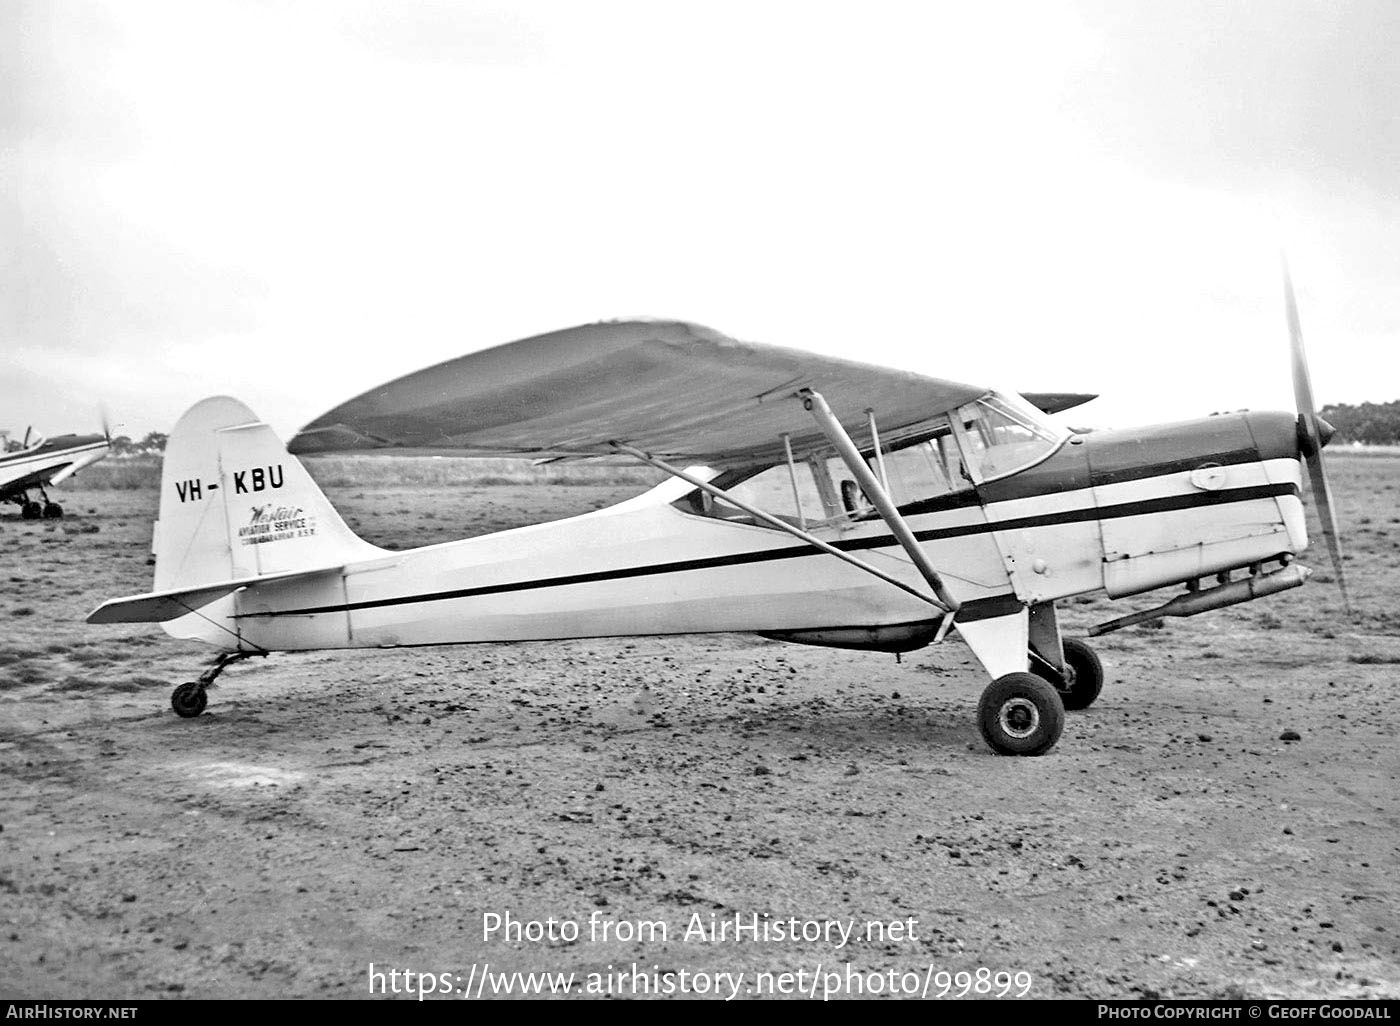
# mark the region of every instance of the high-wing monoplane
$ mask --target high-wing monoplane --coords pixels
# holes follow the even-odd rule
[[[59,484],[82,469],[102,459],[109,453],[110,441],[106,434],[84,435],[64,435],[47,440],[31,430],[27,431],[21,448],[15,451],[0,453],[0,501],[20,506],[22,519],[55,519],[63,516],[63,508],[47,496],[47,487]],[[43,502],[32,499],[30,493],[37,491]]]
[[[1305,463],[1340,580],[1340,556],[1320,452],[1331,431],[1314,411],[1290,289],[1287,296],[1299,412],[1244,412],[1130,430],[1072,433],[1046,414],[1089,396],[1024,395],[795,351],[740,342],[698,325],[671,321],[622,321],[568,329],[474,353],[376,387],[313,421],[285,449],[267,425],[231,397],[207,398],[185,413],[170,435],[164,464],[153,593],[109,601],[90,614],[90,623],[161,622],[172,636],[201,640],[225,651],[200,678],[175,688],[171,703],[182,717],[203,711],[208,683],[236,660],[277,651],[750,631],[782,641],[900,653],[959,634],[991,677],[978,705],[979,730],[998,754],[1039,754],[1055,746],[1068,710],[1089,707],[1104,684],[1101,663],[1085,641],[1062,637],[1055,605],[1072,596],[1103,592],[1115,600],[1183,584],[1171,600],[1100,625],[1091,634],[1154,618],[1192,615],[1300,586],[1309,574],[1294,558],[1307,546],[1301,491]],[[637,498],[583,516],[402,552],[382,550],[353,535],[296,457],[363,452],[637,461],[667,473],[668,480]]]

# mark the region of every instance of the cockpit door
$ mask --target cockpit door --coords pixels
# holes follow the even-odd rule
[[[994,396],[960,408],[953,424],[1005,572],[1019,600],[1032,604],[1100,587],[1102,549],[1085,446],[1039,414],[1032,415],[1006,397]]]

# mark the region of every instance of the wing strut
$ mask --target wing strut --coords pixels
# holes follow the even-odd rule
[[[872,440],[872,447],[879,469],[881,482],[886,492],[888,492],[889,486],[884,457],[879,438],[874,409],[867,409]]]
[[[905,583],[870,564],[816,537],[808,532],[754,506],[717,487],[628,444],[612,441],[613,448],[690,484],[821,550],[837,557],[878,578],[946,612],[957,609],[956,602],[951,606]]]
[[[959,602],[948,593],[939,575],[930,563],[896,506],[864,460],[853,442],[820,393],[810,389],[805,389],[799,393],[807,410],[812,413],[823,431],[835,446],[858,483],[938,598],[940,605],[951,613],[955,613],[959,607]]]
[[[792,488],[799,521],[799,527],[805,531],[807,525],[796,474],[795,464],[789,433],[783,433],[783,438]]]

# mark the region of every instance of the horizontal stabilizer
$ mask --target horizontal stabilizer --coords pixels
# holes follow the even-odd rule
[[[269,574],[110,600],[102,604],[87,617],[87,622],[97,624],[124,623],[159,623],[179,618],[243,588],[272,581],[309,577],[343,571],[343,565],[307,570],[300,570]]]

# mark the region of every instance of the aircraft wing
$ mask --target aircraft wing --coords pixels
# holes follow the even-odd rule
[[[611,440],[626,442],[663,459],[719,466],[782,460],[784,433],[798,455],[830,444],[794,395],[805,387],[824,393],[849,432],[858,437],[867,432],[867,410],[874,410],[882,437],[906,433],[949,409],[985,394],[984,387],[789,349],[737,341],[706,327],[678,321],[631,320],[592,324],[541,335],[467,355],[392,381],[345,403],[307,425],[288,445],[294,454],[362,451],[546,458],[612,455]]]
[[[54,475],[72,464],[65,463],[56,463],[44,467],[42,470],[31,471],[15,477],[7,477],[0,481],[0,500],[8,499],[11,495],[17,495],[48,484]],[[0,467],[0,473],[5,472]]]
[[[1098,397],[1097,394],[1075,393],[1059,393],[1021,392],[1021,397],[1047,414],[1055,414],[1078,406]]]
[[[103,435],[67,435],[46,442],[42,438],[25,449],[11,453],[0,454],[0,500],[34,488],[60,483],[76,472],[104,458],[109,451],[109,443]]]

